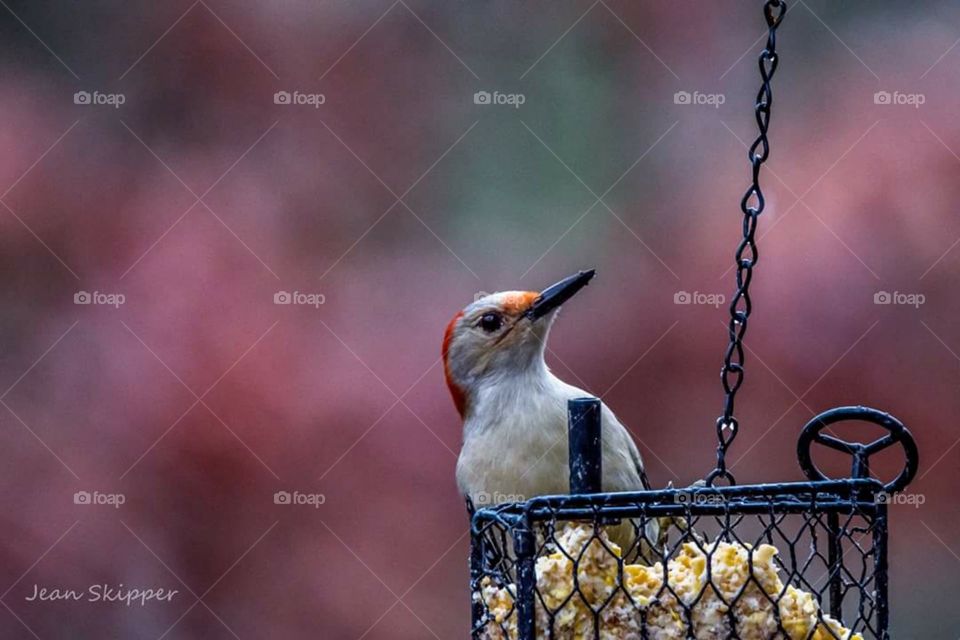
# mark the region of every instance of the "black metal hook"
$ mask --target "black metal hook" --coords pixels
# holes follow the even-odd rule
[[[901,421],[887,413],[872,408],[860,406],[846,406],[828,410],[811,419],[804,427],[799,437],[797,453],[800,466],[808,478],[815,481],[830,479],[817,468],[811,457],[811,445],[815,443],[852,456],[852,478],[869,478],[869,457],[898,443],[903,447],[905,455],[904,468],[895,479],[884,485],[884,492],[891,493],[904,489],[915,477],[919,462],[918,448],[912,435]],[[843,421],[861,421],[873,423],[889,431],[886,435],[869,443],[850,442],[822,433],[828,426]]]

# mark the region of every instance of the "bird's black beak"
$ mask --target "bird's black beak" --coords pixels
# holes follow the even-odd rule
[[[560,306],[588,284],[595,274],[595,269],[589,269],[570,276],[543,290],[525,314],[532,321],[539,319]]]

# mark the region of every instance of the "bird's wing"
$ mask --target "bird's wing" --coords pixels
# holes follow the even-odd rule
[[[650,486],[645,473],[644,463],[638,448],[629,430],[604,403],[603,408],[603,419],[605,423],[609,423],[610,427],[606,431],[614,440],[611,444],[624,449],[629,456],[630,462],[637,475],[639,486],[634,487],[634,490],[644,489],[649,490]]]
[[[645,472],[644,465],[640,454],[638,448],[631,437],[630,441],[631,443],[631,455],[639,475],[642,486],[646,490],[650,490],[651,486]]]
[[[619,420],[606,404],[602,403],[601,421],[602,425],[603,485],[604,491],[635,491],[649,488],[643,468],[643,463],[638,449],[629,431]],[[593,395],[555,378],[554,379],[560,395],[568,400]]]

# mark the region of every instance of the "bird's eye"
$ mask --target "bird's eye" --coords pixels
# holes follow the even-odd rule
[[[503,320],[501,314],[491,312],[483,315],[478,324],[486,332],[491,333],[499,330],[503,324]]]

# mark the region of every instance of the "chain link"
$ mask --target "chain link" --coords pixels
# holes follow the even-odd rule
[[[759,181],[760,169],[769,156],[768,132],[772,101],[771,82],[780,59],[776,51],[776,31],[788,7],[784,0],[767,0],[764,6],[764,15],[768,28],[767,43],[758,60],[762,84],[755,102],[755,116],[759,131],[758,136],[747,152],[752,168],[752,181],[741,200],[740,207],[743,214],[742,237],[736,251],[736,291],[729,306],[730,318],[728,326],[729,344],[725,352],[721,376],[725,399],[723,414],[716,421],[717,444],[717,467],[706,476],[706,483],[711,487],[718,478],[735,485],[735,479],[726,466],[725,454],[738,434],[739,425],[734,413],[736,393],[742,384],[744,375],[744,351],[743,342],[752,308],[749,290],[754,268],[759,258],[755,236],[758,219],[766,205]]]

